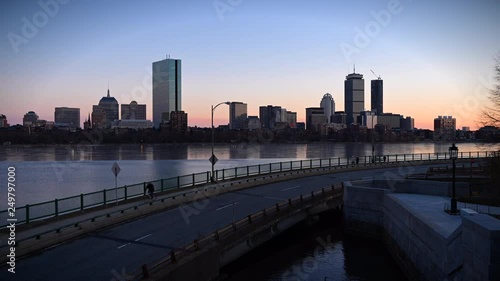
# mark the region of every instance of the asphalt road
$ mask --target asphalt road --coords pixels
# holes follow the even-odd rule
[[[148,264],[168,254],[171,249],[184,246],[192,241],[232,222],[268,207],[276,203],[347,180],[368,177],[385,177],[384,172],[391,171],[393,176],[406,173],[408,169],[391,168],[348,172],[339,172],[320,176],[308,177],[276,183],[268,184],[235,192],[228,193],[189,204],[106,229],[85,235],[80,238],[48,249],[39,254],[16,261],[16,274],[9,273],[7,265],[0,267],[0,280],[15,280],[88,281],[121,280],[124,273],[133,271],[140,268],[142,264]],[[416,172],[425,172],[428,166],[420,166],[411,168]]]

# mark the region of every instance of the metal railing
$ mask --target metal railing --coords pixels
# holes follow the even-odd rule
[[[227,239],[235,240],[242,238],[237,234],[240,232],[248,234],[251,231],[257,229],[262,226],[267,225],[271,222],[276,222],[277,217],[281,219],[287,216],[296,214],[298,210],[305,210],[316,204],[322,203],[331,200],[342,198],[343,194],[343,184],[337,184],[322,189],[277,203],[256,213],[248,215],[241,219],[215,231],[182,247],[173,249],[170,253],[157,260],[152,262],[148,265],[143,265],[142,268],[128,274],[134,277],[130,280],[141,280],[151,272],[159,271],[169,265],[177,263],[179,260],[195,253],[204,247],[213,246],[215,242]]]
[[[397,154],[371,157],[371,156],[329,158],[289,161],[216,170],[214,178],[218,181],[231,180],[239,178],[269,174],[280,172],[306,170],[317,168],[323,168],[355,166],[382,165],[403,162],[426,162],[449,159],[449,153],[423,153],[419,154]],[[89,193],[28,205],[17,208],[15,214],[18,224],[54,217],[91,208],[115,203],[143,196],[147,182],[140,183]],[[198,173],[151,181],[155,187],[155,192],[163,192],[191,186],[197,186],[210,183],[210,171]],[[459,152],[459,159],[472,159],[492,157],[499,154],[495,151],[484,151],[482,152]],[[6,228],[9,211],[3,209],[0,213],[0,228]]]

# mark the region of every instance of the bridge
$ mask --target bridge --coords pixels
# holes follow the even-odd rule
[[[138,196],[129,196],[125,191],[119,205],[107,201],[93,208],[85,207],[75,212],[56,213],[42,221],[27,219],[24,224],[18,225],[16,250],[17,255],[15,280],[137,280],[146,275],[161,275],[176,274],[173,268],[189,260],[195,262],[195,257],[211,257],[217,251],[220,262],[218,266],[224,265],[310,215],[343,205],[341,183],[348,180],[378,176],[404,179],[406,170],[422,174],[431,165],[450,163],[446,154],[410,154],[406,155],[390,155],[383,161],[372,161],[365,157],[356,164],[346,159],[335,158],[294,161],[235,168],[215,172],[218,183],[195,182],[201,176],[191,175],[193,182],[166,190],[165,184],[158,184],[165,189],[155,200],[147,200]],[[475,158],[483,159],[494,154],[483,153],[461,153],[461,160],[468,162]],[[214,241],[233,245],[223,251],[213,248]],[[0,278],[12,278],[4,266]],[[2,258],[6,257],[8,249],[2,240]],[[208,266],[207,271],[218,269],[218,267]],[[54,248],[53,244],[69,241]]]

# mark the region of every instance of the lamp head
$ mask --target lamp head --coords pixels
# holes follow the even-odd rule
[[[458,158],[458,148],[455,144],[454,142],[451,147],[449,147],[450,160],[451,159],[453,159],[454,160]]]

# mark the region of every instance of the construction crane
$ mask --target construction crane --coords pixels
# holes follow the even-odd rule
[[[381,77],[376,75],[373,70],[369,70],[379,79],[377,80],[381,80]]]

